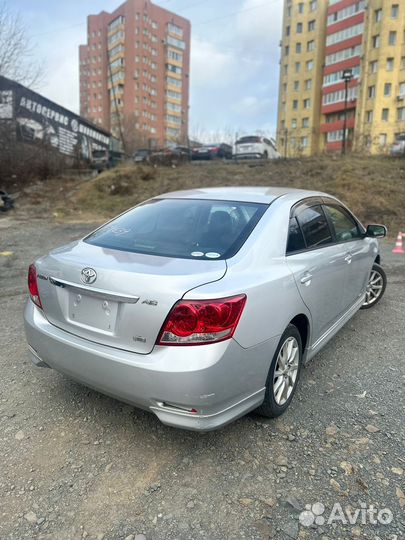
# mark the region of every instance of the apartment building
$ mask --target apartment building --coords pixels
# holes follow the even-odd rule
[[[310,155],[316,152],[319,146],[320,128],[320,116],[322,77],[322,69],[324,58],[325,36],[325,24],[327,5],[325,1],[315,0],[300,1],[288,0],[284,2],[284,20],[281,47],[280,76],[278,117],[278,147],[281,154],[289,156],[294,156],[299,154]]]
[[[397,134],[405,131],[405,3],[398,0],[325,0],[310,1],[285,0],[280,71],[280,95],[278,125],[278,143],[286,156],[311,155],[324,151],[341,151],[344,138],[348,149],[366,149],[372,153],[386,152]],[[297,100],[294,90],[295,86],[294,67],[300,60],[297,56],[290,58],[289,44],[298,40],[307,42],[312,37],[309,28],[300,24],[301,18],[311,16],[315,9],[318,28],[319,42],[319,53],[312,72],[312,82],[307,83],[315,88],[316,95],[313,101],[314,110],[305,110],[305,96]],[[308,116],[309,111],[312,122],[310,135],[305,134],[300,118]],[[346,84],[342,77],[349,70],[352,79]]]
[[[111,132],[130,146],[162,147],[172,143],[186,141],[188,131],[190,44],[191,22],[146,0],[128,0],[111,13],[103,12],[88,17],[87,44],[79,46],[80,78],[80,110],[82,115]]]

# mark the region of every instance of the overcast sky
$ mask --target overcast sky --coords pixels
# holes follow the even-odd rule
[[[279,43],[281,32],[282,0],[155,0],[154,3],[190,19],[192,25],[191,70],[190,135],[211,132],[233,132],[244,133],[262,130],[275,134],[277,105],[279,56]],[[121,4],[120,0],[70,0],[66,1],[44,0],[11,0],[8,5],[20,13],[37,46],[36,53],[46,66],[44,81],[38,90],[43,95],[78,113],[79,105],[78,58],[78,44],[86,42],[86,16],[103,10],[112,11]]]

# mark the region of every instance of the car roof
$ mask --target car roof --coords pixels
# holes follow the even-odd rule
[[[175,198],[196,199],[219,200],[230,201],[251,202],[269,204],[280,197],[289,195],[289,201],[298,201],[306,197],[321,196],[328,196],[325,193],[300,189],[279,187],[268,187],[239,186],[235,187],[224,187],[202,188],[190,190],[185,190],[166,193],[155,198]]]

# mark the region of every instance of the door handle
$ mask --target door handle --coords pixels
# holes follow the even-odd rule
[[[303,284],[308,285],[306,286],[310,285],[313,275],[308,272],[307,272],[301,277],[300,282]]]
[[[348,253],[344,259],[347,263],[348,264],[350,264],[352,260],[352,256],[349,252],[349,255]]]

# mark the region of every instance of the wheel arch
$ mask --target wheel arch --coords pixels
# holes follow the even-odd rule
[[[297,315],[288,323],[294,325],[300,333],[303,351],[303,358],[305,362],[306,357],[306,353],[310,340],[310,322],[308,318],[305,314],[302,313]]]

